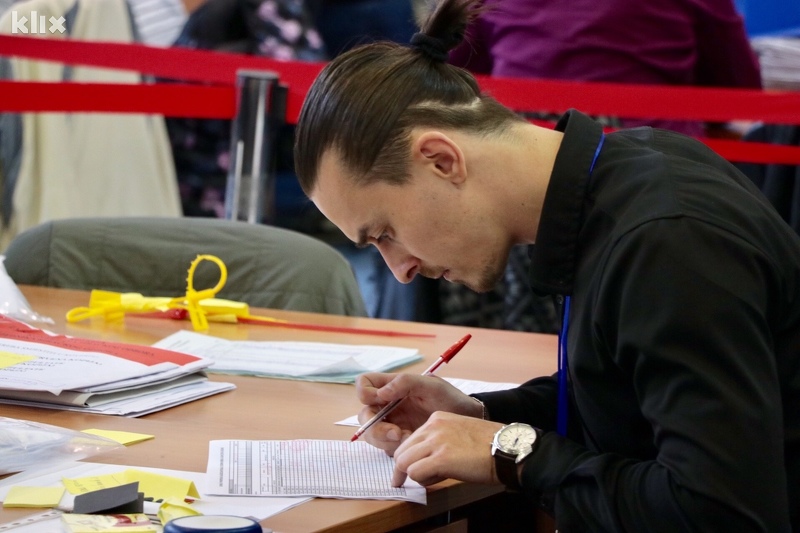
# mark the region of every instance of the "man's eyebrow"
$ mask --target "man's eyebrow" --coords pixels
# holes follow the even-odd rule
[[[360,249],[367,248],[369,245],[367,241],[368,235],[368,230],[367,226],[361,226],[358,231],[358,240],[355,244],[355,247]]]

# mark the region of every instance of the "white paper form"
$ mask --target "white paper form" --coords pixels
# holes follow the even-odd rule
[[[447,377],[443,379],[452,384],[462,392],[466,394],[472,394],[477,393],[511,389],[519,386],[520,384],[499,382],[490,382]],[[335,425],[353,426],[358,427],[360,425],[356,414],[343,420],[336,422]]]
[[[155,347],[176,351],[215,361],[207,371],[217,373],[238,374],[343,383],[354,383],[356,375],[370,371],[380,372],[391,370],[423,359],[417,350],[399,347],[367,345],[351,345],[327,343],[279,341],[233,341],[183,330],[181,330],[156,343]]]
[[[265,441],[242,440],[210,441],[206,492],[216,495],[287,496],[309,496],[354,499],[400,500],[426,504],[426,489],[408,478],[403,487],[393,487],[391,483],[394,461],[382,451],[363,441],[313,440]]]

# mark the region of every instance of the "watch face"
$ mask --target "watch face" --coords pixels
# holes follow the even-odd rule
[[[507,453],[517,454],[524,451],[530,450],[537,437],[536,431],[530,426],[526,424],[514,423],[502,429],[496,436],[496,441],[499,448],[503,451]]]

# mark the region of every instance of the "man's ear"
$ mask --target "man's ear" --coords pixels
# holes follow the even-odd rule
[[[455,183],[461,183],[466,177],[466,166],[463,152],[453,139],[438,131],[427,131],[420,134],[412,143],[413,157],[414,163],[428,168],[437,176]]]

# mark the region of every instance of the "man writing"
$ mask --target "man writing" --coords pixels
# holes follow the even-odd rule
[[[471,74],[445,63],[448,51],[459,43],[475,1],[443,0],[409,48],[385,43],[368,45],[341,55],[324,69],[308,94],[297,129],[295,156],[299,182],[317,207],[356,244],[376,246],[397,278],[406,282],[420,275],[461,283],[479,292],[495,286],[512,245],[531,245],[533,289],[557,296],[564,304],[559,375],[536,378],[513,390],[467,396],[435,377],[366,373],[357,383],[362,423],[390,401],[406,398],[400,406],[363,436],[396,458],[395,484],[409,476],[426,485],[448,478],[480,483],[500,483],[550,503],[559,531],[791,531],[800,527],[800,240],[747,179],[701,143],[671,132],[644,128],[604,134],[600,125],[575,110],[566,114],[553,131],[530,124],[480,91]]]

